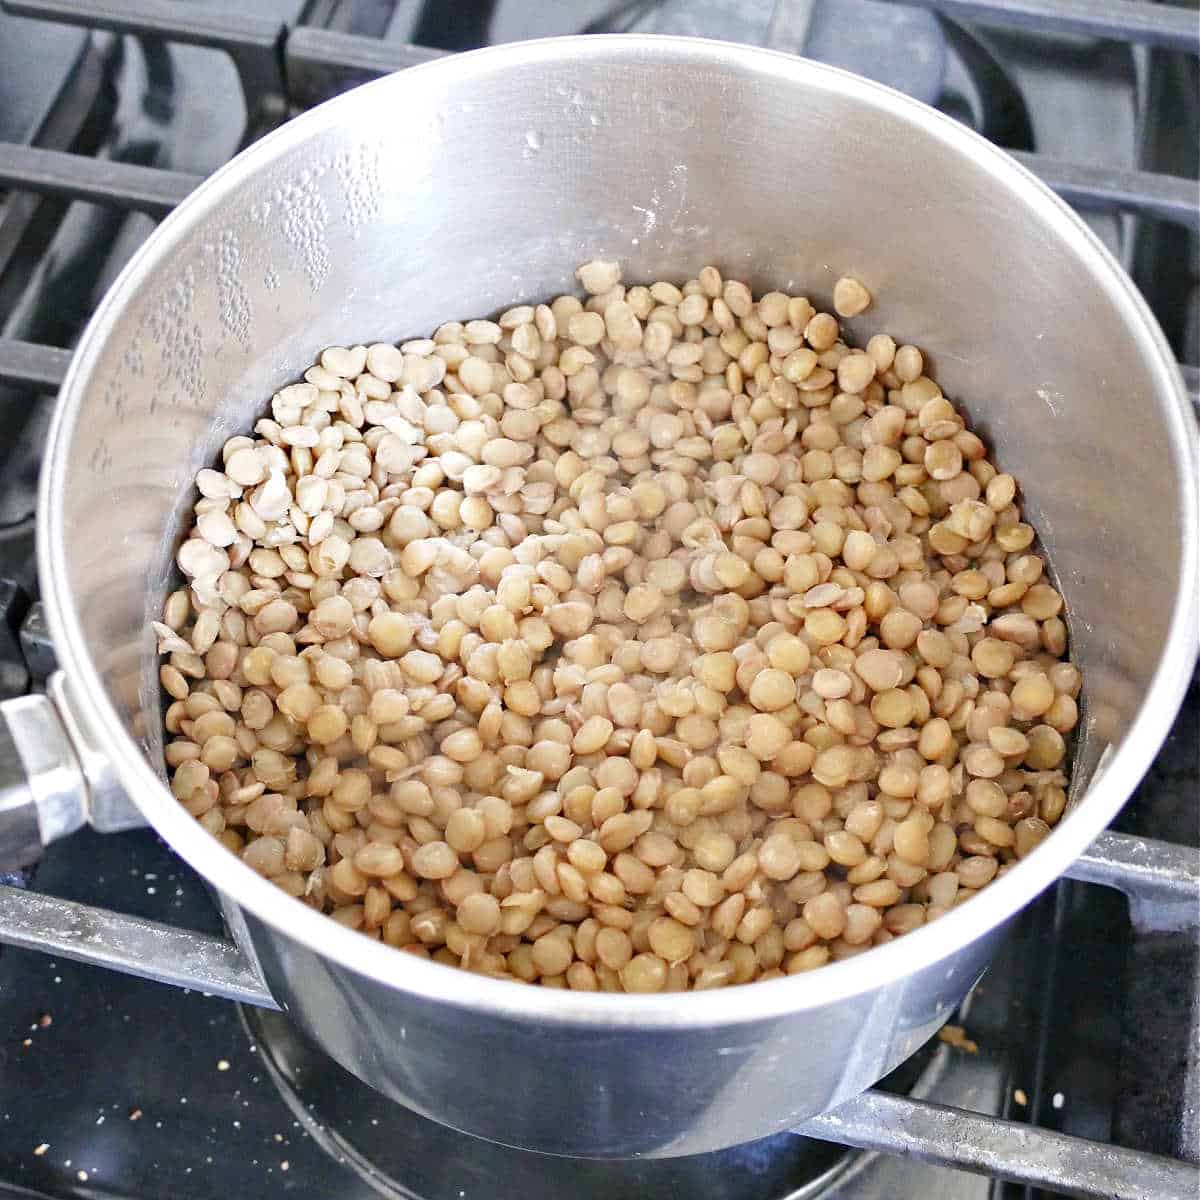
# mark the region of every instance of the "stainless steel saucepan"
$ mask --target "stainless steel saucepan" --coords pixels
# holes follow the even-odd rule
[[[123,797],[216,888],[235,938],[279,1004],[331,1055],[387,1095],[457,1129],[518,1146],[589,1157],[704,1152],[787,1128],[862,1091],[928,1040],[984,970],[1010,917],[1067,868],[1114,816],[1147,768],[1174,716],[1195,657],[1197,543],[1195,426],[1164,339],[1133,286],[1082,223],[1032,176],[974,134],[920,104],[856,77],[775,53],[703,41],[624,37],[568,39],[504,46],[421,66],[364,87],[298,118],[240,155],[170,216],[120,277],[87,329],[62,392],[42,477],[39,553],[42,589],[63,672],[53,701],[22,701],[3,724],[31,780],[23,804],[0,805],[0,831],[31,846],[92,816],[112,828]],[[420,336],[440,322],[570,290],[574,265],[598,254],[623,260],[627,279],[685,278],[709,261],[760,289],[803,290],[826,301],[841,272],[861,277],[877,300],[852,333],[883,327],[927,349],[943,385],[1018,478],[1064,594],[1086,695],[1070,810],[1051,839],[975,899],[909,936],[808,975],[714,992],[645,996],[568,993],[482,978],[392,951],[300,905],[230,855],[176,803],[164,783],[157,661],[148,622],[159,612],[196,472],[327,344]]]

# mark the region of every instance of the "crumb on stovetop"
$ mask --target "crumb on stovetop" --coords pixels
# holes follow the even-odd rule
[[[44,1155],[50,1147],[48,1143],[43,1142],[33,1149],[33,1155],[40,1157]]]
[[[955,1048],[971,1054],[977,1054],[979,1048],[977,1043],[968,1036],[964,1028],[959,1025],[947,1024],[939,1030],[938,1036],[941,1041]]]

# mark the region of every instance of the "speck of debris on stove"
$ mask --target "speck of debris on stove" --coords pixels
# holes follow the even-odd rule
[[[156,895],[157,891],[156,887],[152,886],[146,887],[146,895]]]
[[[37,1024],[41,1028],[46,1028],[52,1025],[53,1019],[50,1013],[44,1013],[38,1020]]]
[[[289,1170],[290,1164],[288,1160],[283,1160],[280,1164],[280,1169],[285,1172]]]
[[[229,1070],[231,1065],[229,1061],[225,1059],[219,1059],[216,1065],[216,1069],[220,1072],[225,1072]]]
[[[102,1112],[97,1118],[95,1124],[99,1126],[105,1123],[105,1116]]]
[[[284,1141],[283,1135],[277,1132],[273,1136],[275,1141],[280,1143]]]
[[[143,1111],[139,1108],[134,1108],[129,1114],[128,1120],[133,1121],[137,1121],[141,1119],[143,1115]]]
[[[27,1037],[28,1038],[23,1039],[22,1045],[25,1047],[29,1047],[33,1045],[32,1039]]]
[[[87,1171],[81,1169],[76,1172],[76,1178],[81,1182],[87,1182],[89,1177]]]
[[[33,1153],[35,1156],[40,1157],[46,1153],[50,1147],[50,1144],[43,1142],[33,1149]]]
[[[952,1024],[946,1024],[938,1032],[938,1039],[954,1048],[970,1054],[977,1054],[979,1048],[977,1043],[968,1036],[963,1026]]]
[[[1028,1104],[1028,1099],[1026,1094],[1023,1089],[1017,1087],[1014,1091],[1014,1099],[1017,1104],[1022,1107],[1026,1107]]]
[[[1065,1103],[1065,1097],[1062,1092],[1055,1092],[1051,1099],[1052,1107],[1056,1110],[1061,1110]]]

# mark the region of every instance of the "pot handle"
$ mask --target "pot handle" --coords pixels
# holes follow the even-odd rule
[[[0,703],[0,870],[8,871],[33,864],[48,843],[82,827],[88,818],[87,789],[82,766],[55,705],[48,695],[30,694]]]
[[[107,757],[100,752],[86,720],[79,717],[80,707],[69,702],[67,682],[60,671],[49,678],[45,691],[0,702],[0,872],[31,865],[49,843],[90,823],[99,832],[117,832],[147,823],[121,790]]]
[[[71,702],[65,677],[59,671],[47,680],[47,691],[0,702],[0,872],[33,864],[48,844],[89,824],[102,833],[115,832],[147,824],[125,795],[78,705]],[[264,1007],[277,1007],[255,966],[234,941],[9,886],[0,886],[0,942],[56,955],[161,982]]]

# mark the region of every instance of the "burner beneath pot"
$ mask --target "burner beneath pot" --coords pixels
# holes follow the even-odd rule
[[[858,1151],[787,1133],[714,1153],[666,1159],[618,1160],[582,1160],[521,1151],[472,1137],[420,1116],[392,1102],[353,1076],[306,1040],[284,1014],[261,1009],[242,1008],[243,1021],[283,1099],[313,1139],[383,1196],[415,1200],[558,1200],[567,1195],[580,1200],[816,1200],[854,1165]],[[894,1071],[880,1086],[896,1093],[912,1091],[931,1062],[935,1042]]]

